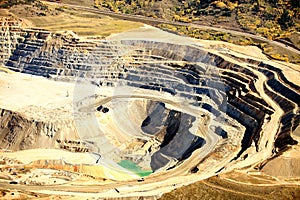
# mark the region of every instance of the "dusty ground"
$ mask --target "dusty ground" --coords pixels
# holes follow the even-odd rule
[[[112,171],[112,176],[108,175],[105,169],[81,168],[92,174],[103,173],[102,179],[96,180],[90,177],[82,177],[74,170],[74,179],[64,182],[63,178],[54,178],[49,182],[45,182],[49,176],[53,176],[54,172],[50,170],[33,170],[27,165],[34,161],[49,160],[63,160],[68,163],[75,164],[89,164],[95,162],[95,158],[87,154],[72,153],[61,150],[54,150],[37,149],[19,152],[1,152],[0,154],[3,158],[13,160],[9,168],[16,168],[17,174],[5,171],[8,167],[2,166],[4,171],[1,175],[5,179],[0,184],[0,188],[11,188],[2,190],[3,198],[24,197],[33,197],[38,195],[42,198],[59,198],[55,195],[67,195],[71,198],[77,198],[88,197],[92,198],[110,196],[136,196],[145,195],[151,198],[158,193],[163,193],[192,182],[194,175],[187,172],[190,168],[183,166],[177,170],[166,173],[162,172],[149,177],[145,182],[139,183],[136,179],[125,183],[107,181],[106,178],[117,177],[126,179],[123,174],[116,174]],[[74,83],[57,82],[43,78],[10,72],[6,70],[0,70],[0,82],[3,87],[0,88],[0,104],[2,108],[22,113],[26,116],[44,120],[55,116],[57,110],[66,114],[59,117],[71,118],[73,113]],[[177,193],[166,194],[163,198],[168,199],[173,198],[177,199],[190,198],[212,198],[260,199],[271,199],[279,196],[294,199],[299,198],[299,180],[292,180],[284,178],[278,181],[276,177],[280,174],[274,168],[272,161],[265,167],[264,173],[275,176],[273,177],[259,174],[254,177],[255,172],[249,176],[244,174],[246,170],[241,173],[237,172],[219,177],[215,177],[197,183],[193,185],[177,189]],[[253,57],[259,60],[268,60],[257,47],[242,47],[222,42],[208,41],[198,41],[197,45],[211,52],[222,54],[229,54],[239,57]],[[154,40],[176,43],[193,44],[195,40],[172,35],[147,26],[135,30],[110,36],[109,39],[128,38],[150,38]],[[286,165],[285,159],[293,160],[290,165],[284,166],[283,172],[290,168],[295,171],[294,175],[298,177],[299,148],[295,147],[292,151],[286,152],[279,160],[274,159],[274,163],[281,162]],[[43,182],[48,187],[18,185],[10,184],[11,180],[18,181],[26,178],[26,167],[28,167],[31,175],[38,175],[39,180],[31,180]],[[299,66],[278,62],[274,65],[281,66],[287,76],[297,84],[299,84]],[[264,127],[269,134],[265,134],[262,140],[267,141],[269,136],[274,133],[273,126],[282,111],[274,114],[273,122],[268,127]],[[266,145],[268,151],[259,154],[260,160],[268,157],[272,144]],[[252,160],[247,160],[238,167],[244,167],[254,163],[255,156]],[[101,89],[95,93],[111,95],[111,91]],[[198,180],[208,178],[215,173],[209,173],[198,178]],[[199,157],[193,155],[189,161],[196,162]],[[103,190],[98,194],[100,184]],[[147,96],[156,96],[155,92]],[[48,111],[47,115],[43,112],[37,111]],[[32,191],[34,192],[23,192],[23,190]],[[261,93],[263,88],[258,87]],[[286,177],[291,174],[282,174]],[[298,70],[293,72],[291,68]],[[260,81],[265,80],[262,76]],[[258,81],[258,85],[263,83]],[[113,131],[113,126],[109,130]],[[269,102],[268,97],[264,96]],[[164,188],[159,187],[163,184]],[[50,197],[46,195],[54,195]]]
[[[278,199],[300,199],[300,185],[291,185],[283,183],[278,182],[270,177],[260,176],[255,177],[250,175],[241,174],[237,172],[232,172],[234,173],[225,174],[221,176],[209,178],[209,179],[198,182],[194,184],[182,187],[162,196],[160,200],[179,199],[237,199],[235,200],[244,199],[250,200],[265,199],[273,200]]]
[[[8,10],[16,17],[26,20],[32,26],[46,29],[51,31],[55,31],[70,30],[81,36],[102,36],[104,37],[114,33],[118,33],[132,29],[137,28],[142,26],[142,24],[137,22],[131,22],[126,20],[114,19],[108,16],[101,15],[90,13],[83,11],[78,12],[77,10],[64,7],[59,7],[51,4],[47,4],[47,10],[41,9],[37,6],[29,5],[24,5],[14,6]],[[7,10],[3,10],[6,12],[6,15],[10,15]],[[78,4],[82,5],[79,1]]]

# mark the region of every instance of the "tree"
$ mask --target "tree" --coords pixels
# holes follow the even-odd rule
[[[288,10],[285,10],[281,16],[278,20],[278,22],[283,30],[285,30],[294,25],[294,23],[291,16],[290,15]]]
[[[290,3],[293,8],[300,8],[300,1],[298,0],[290,0]]]
[[[271,4],[276,6],[279,1],[280,0],[267,0],[267,2]]]

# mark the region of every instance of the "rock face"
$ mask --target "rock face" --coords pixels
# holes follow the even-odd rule
[[[74,126],[72,131],[72,126],[65,126],[70,122],[64,121],[55,122],[45,121],[38,121],[34,119],[29,119],[21,114],[4,109],[0,109],[0,122],[1,142],[0,144],[2,148],[12,150],[21,150],[39,148],[59,148],[68,149],[63,143],[67,140],[73,141],[79,137],[74,134],[75,132]],[[71,143],[67,141],[66,143]]]
[[[18,20],[12,20],[9,18],[2,17],[1,20],[0,30],[1,38],[0,46],[1,50],[0,55],[0,64],[6,63],[8,59],[11,55],[12,53],[15,49],[17,44],[18,44],[19,40],[21,40],[25,33],[23,29],[21,28],[22,24],[22,22]]]
[[[193,116],[173,110],[166,109],[164,103],[156,103],[148,109],[150,112],[146,119],[143,122],[141,127],[144,133],[154,135],[161,141],[160,149],[153,154],[150,165],[152,170],[155,171],[166,165],[170,161],[165,157],[171,157],[179,161],[181,161],[189,157],[192,152],[196,149],[200,148],[205,144],[205,140],[198,136],[192,134],[189,130],[192,126],[192,123],[196,120]]]
[[[300,86],[288,80],[283,70],[267,61],[244,57],[236,58],[229,53],[210,52],[196,45],[188,45],[146,40],[89,40],[83,41],[70,35],[53,33],[43,30],[25,29],[6,22],[1,24],[1,45],[9,48],[2,48],[2,62],[5,67],[14,71],[33,75],[46,77],[57,81],[88,82],[99,88],[111,88],[116,96],[121,95],[117,88],[126,87],[136,88],[151,93],[167,95],[172,99],[181,99],[181,106],[174,106],[173,100],[164,102],[157,99],[148,105],[141,123],[139,124],[141,135],[137,136],[151,138],[160,143],[152,152],[150,146],[143,155],[150,155],[151,159],[150,164],[153,171],[163,168],[172,168],[180,162],[185,160],[200,149],[208,148],[210,153],[214,153],[214,158],[208,159],[211,164],[215,164],[218,160],[230,155],[230,160],[244,160],[251,154],[261,153],[267,151],[269,156],[276,151],[284,150],[288,146],[298,143],[290,136],[292,132],[298,127],[300,122],[299,108],[300,100]],[[38,148],[37,144],[41,139],[47,147],[57,147],[58,133],[68,135],[68,131],[63,131],[64,126],[45,122],[38,122],[24,118],[20,115],[2,109],[0,118],[2,147],[10,149]],[[114,110],[114,106],[102,104],[95,105],[102,117],[106,116]],[[85,100],[81,99],[77,103],[81,106]],[[147,142],[143,142],[143,148],[147,146]],[[200,158],[195,166],[202,162]],[[121,144],[120,151],[125,151]],[[172,109],[170,105],[177,108]],[[223,169],[220,165],[219,170]]]

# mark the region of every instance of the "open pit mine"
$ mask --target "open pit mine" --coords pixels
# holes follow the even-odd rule
[[[165,193],[185,185],[236,170],[245,173],[253,171],[272,175],[275,166],[272,162],[286,151],[298,145],[300,134],[300,117],[299,113],[300,97],[299,65],[269,60],[255,47],[239,47],[233,44],[194,40],[190,38],[179,36],[148,26],[127,32],[113,35],[105,39],[93,37],[83,38],[70,31],[60,32],[52,32],[23,25],[22,20],[2,17],[0,27],[0,95],[0,184],[1,188],[7,188],[53,195],[71,195],[80,197],[115,198],[122,197],[156,199]],[[300,172],[289,165],[286,170],[289,176],[300,176]],[[291,155],[290,160],[299,164],[299,155],[295,161]]]

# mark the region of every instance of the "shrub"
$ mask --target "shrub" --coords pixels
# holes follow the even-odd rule
[[[281,56],[280,54],[271,54],[270,57],[277,60],[288,62],[289,61],[288,57],[284,56],[286,55]]]
[[[292,17],[290,15],[289,11],[287,10],[286,9],[278,20],[278,22],[283,30],[285,30],[294,25],[294,23]]]
[[[62,12],[64,12],[64,9],[60,7],[56,7],[58,8],[55,8],[55,10]]]
[[[46,16],[46,14],[41,12],[41,13],[38,14],[38,16]]]

